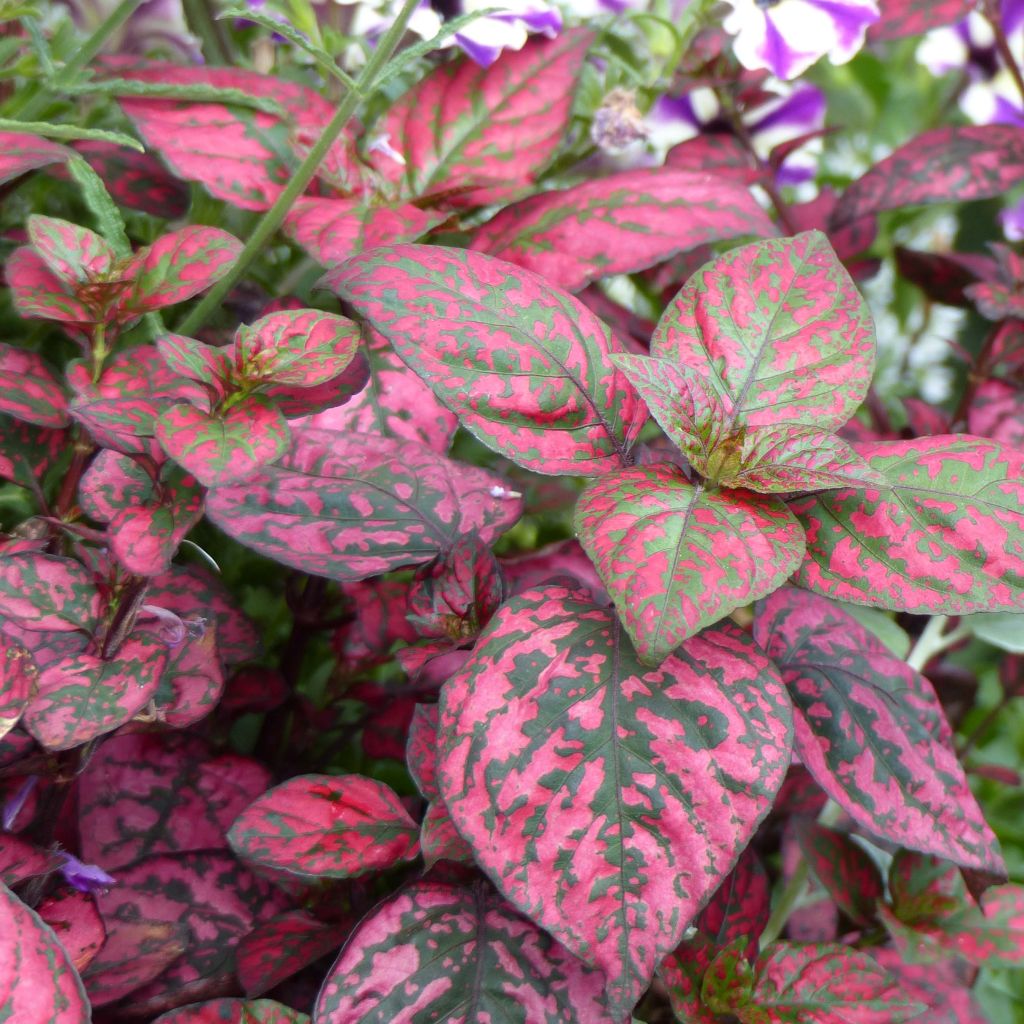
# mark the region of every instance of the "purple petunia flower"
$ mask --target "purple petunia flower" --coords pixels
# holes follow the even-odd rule
[[[504,49],[520,50],[530,34],[540,34],[553,39],[562,29],[562,15],[557,9],[540,0],[506,0],[498,5],[484,0],[462,0],[462,13],[466,14],[496,6],[502,7],[500,11],[480,18],[455,35],[456,42],[476,63],[486,67],[493,63]]]
[[[867,30],[880,17],[876,0],[727,0],[732,9],[723,22],[725,31],[734,36],[734,51],[740,63],[749,69],[766,69],[781,80],[790,80],[799,76],[826,53],[834,64],[846,63],[863,46]]]

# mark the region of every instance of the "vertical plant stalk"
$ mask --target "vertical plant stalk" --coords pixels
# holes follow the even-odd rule
[[[345,96],[334,115],[275,203],[261,218],[232,268],[205,296],[178,327],[180,333],[191,336],[221,304],[223,299],[278,229],[293,205],[309,184],[330,147],[342,132],[355,112],[359,103],[371,90],[376,79],[394,52],[419,1],[405,0],[400,13],[383,37],[356,81],[356,87]]]
[[[993,30],[996,46],[1002,59],[1013,80],[1024,104],[1024,76],[1009,44],[1002,21],[999,0],[983,0],[982,9]]]
[[[211,17],[208,0],[184,0],[184,7],[187,25],[200,37],[203,54],[211,62],[222,65],[229,62],[227,41],[220,24]]]
[[[909,666],[920,673],[932,658],[967,638],[971,634],[967,625],[961,624],[947,634],[945,630],[949,620],[947,616],[940,615],[931,618],[918,638],[906,659]]]

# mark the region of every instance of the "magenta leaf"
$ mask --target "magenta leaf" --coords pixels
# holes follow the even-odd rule
[[[31,631],[92,632],[100,616],[100,597],[87,570],[76,560],[56,556],[34,553],[21,553],[0,557],[0,616],[14,621],[20,627]]]
[[[472,848],[457,830],[446,804],[442,799],[436,799],[429,804],[423,818],[420,830],[420,842],[421,852],[425,865],[429,868],[442,860],[468,864],[475,864]]]
[[[404,1021],[413,1024],[447,1021],[527,1020],[534,1024],[559,1024],[570,1020],[598,1024],[618,1024],[621,1018],[609,1012],[602,998],[603,979],[600,972],[581,963],[549,935],[514,910],[483,879],[466,886],[426,880],[408,886],[368,915],[351,937],[325,981],[313,1013],[313,1024],[350,1024],[357,1021]]]
[[[1005,381],[992,379],[983,382],[975,392],[974,400],[968,412],[967,426],[972,434],[992,439],[1010,448],[1024,449],[1024,390]]]
[[[882,211],[932,203],[956,203],[1002,195],[1024,174],[1024,131],[1016,125],[988,124],[945,126],[921,134],[878,163],[845,190],[834,209],[831,220],[833,228],[844,225],[864,216]]]
[[[750,1001],[754,978],[754,968],[743,952],[741,940],[726,945],[717,952],[705,972],[701,986],[701,1002],[714,1013],[728,1018],[737,1013],[742,1020],[741,1009]]]
[[[202,619],[191,628],[203,631],[200,636],[191,636],[173,650],[173,656],[164,673],[154,699],[154,714],[159,721],[174,729],[184,729],[206,718],[217,706],[223,693],[225,684],[224,674],[217,650],[215,625],[206,626]]]
[[[416,858],[418,854],[418,829],[395,793],[382,783],[359,775],[329,776],[307,775],[295,777],[263,794],[238,817],[227,836],[232,849],[244,861],[311,878],[349,878]]]
[[[238,941],[261,921],[269,919],[282,909],[282,899],[271,885],[248,872],[227,852],[208,851],[146,857],[118,871],[118,885],[95,897],[109,935],[116,935],[126,925],[136,931],[143,925],[165,936],[180,934],[184,925],[186,940],[185,950],[151,981],[131,991],[131,1008],[136,1017],[156,1014],[184,1004],[220,994],[231,985],[234,976],[233,953]],[[102,950],[89,972],[105,954]]]
[[[795,708],[796,750],[820,786],[863,828],[875,836],[999,876],[1005,871],[997,840],[986,824],[947,735],[943,711],[928,681],[896,656],[848,614],[827,599],[788,587],[766,599],[755,620],[754,637],[781,668]]]
[[[123,271],[132,283],[121,301],[121,309],[133,314],[141,314],[184,301],[207,289],[226,274],[241,252],[242,242],[219,228],[192,225],[158,238],[152,245],[138,251]]]
[[[91,894],[69,889],[65,889],[42,901],[38,908],[39,917],[52,929],[67,953],[76,971],[80,973],[92,961],[105,939],[105,931]]]
[[[875,921],[875,907],[884,894],[884,883],[875,863],[863,848],[841,833],[812,821],[802,821],[796,832],[802,853],[819,881],[839,907],[855,925],[869,928]],[[789,675],[784,668],[784,678]]]
[[[434,800],[440,796],[437,780],[437,752],[439,709],[437,705],[417,704],[410,723],[406,751],[406,763],[408,771],[421,795],[428,800]]]
[[[249,383],[264,383],[306,388],[323,384],[335,378],[345,370],[355,355],[360,339],[358,326],[347,318],[313,309],[280,310],[261,318],[251,325],[240,327],[234,339],[235,372],[238,380]]]
[[[400,566],[421,564],[450,549],[460,535],[476,531],[484,542],[490,542],[519,518],[522,503],[500,478],[474,467],[454,463],[416,443],[314,430],[303,430],[278,466],[268,468],[239,484],[214,488],[207,498],[207,514],[214,523],[238,541],[284,564],[330,578],[353,581],[383,573]]]
[[[691,484],[674,466],[660,465],[637,467],[599,480],[580,496],[574,520],[580,540],[602,579],[643,664],[658,664],[686,639],[736,609],[769,593],[784,582],[803,557],[804,541],[799,525],[779,499],[738,492],[716,492]]]
[[[344,938],[344,929],[336,922],[321,922],[304,911],[290,911],[267,921],[241,939],[236,951],[237,967],[239,981],[247,997],[251,999],[262,995],[293,975],[340,946]]]
[[[39,671],[29,651],[16,641],[8,637],[0,635],[0,739],[7,735],[18,722],[26,705],[35,692],[38,681]]]
[[[64,220],[38,215],[30,215],[27,222],[27,231],[33,248],[54,275],[70,286],[83,285],[104,279],[110,272],[117,256],[111,245],[95,232]]]
[[[206,344],[200,341],[177,334],[165,334],[156,339],[156,347],[170,371],[176,374],[211,386],[217,397],[221,397],[223,382],[229,379],[231,371],[230,349]]]
[[[110,522],[122,509],[140,506],[152,501],[156,486],[151,476],[140,463],[118,452],[104,449],[99,452],[82,476],[79,486],[79,503],[85,514],[100,522]]]
[[[388,137],[390,147],[400,155],[401,163],[386,153],[374,153],[376,170],[396,185],[401,196],[447,198],[461,206],[479,205],[509,198],[534,181],[565,138],[577,78],[594,36],[585,28],[562,32],[555,40],[531,40],[520,51],[506,51],[490,68],[482,68],[467,57],[441,65],[392,105],[373,132]]]
[[[926,1013],[916,1019],[922,1024],[990,1024],[990,1018],[982,1009],[968,985],[968,980],[952,960],[924,965],[915,965],[904,962],[897,950],[890,948],[873,948],[871,954],[895,979],[905,995],[927,1007]]]
[[[38,683],[38,693],[25,710],[23,721],[24,728],[47,750],[66,750],[113,731],[134,717],[154,695],[168,659],[165,645],[149,637],[136,635],[128,639],[113,658],[105,660],[91,654],[81,654],[59,659],[41,670]]]
[[[671,169],[626,171],[559,191],[546,191],[509,206],[475,232],[469,246],[530,270],[575,293],[597,278],[640,270],[705,243],[738,236],[775,234],[775,227],[744,184]]]
[[[273,1000],[266,999],[248,1000],[237,998],[220,998],[177,1008],[162,1014],[154,1020],[152,1024],[309,1024],[310,1016]]]
[[[868,28],[868,37],[872,42],[922,34],[932,29],[952,24],[966,17],[971,9],[971,0],[879,0],[878,5],[881,15],[880,20]]]
[[[0,479],[12,481],[23,487],[34,487],[36,481],[41,479],[66,449],[67,431],[42,428],[8,416],[0,412]]]
[[[66,162],[74,152],[52,141],[37,136],[20,133],[3,131],[0,135],[0,186],[25,173],[51,164]]]
[[[795,579],[801,586],[847,602],[920,613],[963,613],[1024,608],[1024,454],[987,440],[963,435],[942,435],[912,440],[858,445],[857,450],[887,481],[886,488],[843,489],[795,500],[790,506],[807,533],[807,557]]]
[[[757,962],[757,977],[747,1005],[734,1010],[742,1024],[784,1024],[799,1020],[812,1020],[817,1024],[841,1024],[877,1022],[896,1024],[917,1017],[924,1008],[922,1004],[906,998],[896,981],[869,954],[838,945],[792,945],[774,942]]]
[[[665,311],[651,340],[651,355],[698,372],[726,406],[729,427],[804,423],[828,430],[846,423],[866,395],[874,364],[875,336],[870,314],[853,282],[822,232],[810,231],[791,238],[768,240],[734,249],[696,271]]]
[[[86,307],[49,268],[41,257],[30,246],[22,246],[12,252],[7,258],[4,265],[4,281],[10,289],[14,307],[20,316],[30,319],[44,319],[72,325],[88,324],[102,318],[94,309]]]
[[[303,248],[312,258],[325,267],[330,267],[366,249],[401,242],[415,241],[448,218],[449,214],[441,210],[424,210],[408,202],[384,206],[355,199],[300,197],[289,212],[283,227],[285,234]]]
[[[7,886],[12,887],[27,879],[51,874],[60,867],[60,858],[51,851],[37,847],[17,835],[4,831],[0,831],[0,882]],[[17,821],[18,814],[10,815],[10,825]],[[6,805],[4,819],[8,818]],[[9,824],[5,819],[4,826]]]
[[[475,857],[509,900],[584,960],[606,973],[611,1004],[620,1015],[634,1006],[657,967],[736,862],[780,788],[790,756],[791,710],[778,672],[739,628],[727,623],[690,640],[658,669],[646,669],[635,656],[611,610],[594,604],[586,592],[552,584],[509,599],[486,628],[464,667],[443,686],[441,701],[441,789],[457,828],[472,846]]]
[[[277,406],[265,396],[252,394],[218,413],[209,413],[193,405],[179,403],[161,414],[156,422],[155,435],[169,456],[207,487],[217,487],[249,478],[263,466],[278,459],[288,448],[290,434],[287,423]]]
[[[91,1019],[90,1009],[81,981],[66,952],[49,926],[4,885],[0,884],[0,1007],[11,1022],[58,1024],[87,1024]]]
[[[340,408],[354,399],[368,384],[370,377],[369,363],[364,350],[358,349],[345,370],[336,376],[319,384],[308,387],[287,385],[262,386],[261,391],[272,399],[287,419],[313,417],[323,413],[336,414]],[[433,401],[433,396],[413,375],[406,372],[404,377],[414,381]],[[306,420],[304,425],[314,426],[319,425]]]
[[[154,980],[171,964],[180,958],[185,951],[189,940],[189,930],[186,922],[128,918],[124,920],[104,920],[106,940],[100,950],[83,972],[83,978],[90,1002],[94,1008],[113,1003]]]
[[[0,342],[0,412],[42,427],[61,427],[69,425],[68,401],[53,373],[38,354]]]
[[[353,306],[359,316],[388,338],[398,354],[482,442],[518,464],[541,473],[600,474],[625,463],[646,417],[643,405],[609,356],[622,348],[603,323],[583,305],[530,272],[476,252],[436,246],[401,245],[377,250],[352,259],[328,275],[327,284]]]
[[[269,772],[253,760],[233,754],[214,755],[200,738],[182,733],[132,733],[113,736],[97,749],[80,778],[79,807],[82,858],[102,864],[112,872],[138,859],[156,854],[227,848],[226,833],[234,819],[271,784]]]

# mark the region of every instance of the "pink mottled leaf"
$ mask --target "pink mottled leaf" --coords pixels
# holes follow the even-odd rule
[[[449,214],[442,210],[425,210],[410,203],[399,203],[384,206],[356,199],[301,197],[293,206],[286,217],[283,229],[286,235],[302,247],[312,258],[325,267],[330,267],[364,250],[395,243],[415,241],[448,218]]]
[[[461,534],[476,531],[488,543],[520,518],[521,502],[498,477],[474,467],[454,463],[416,443],[308,429],[297,434],[293,447],[277,466],[267,468],[239,484],[217,487],[208,495],[207,512],[212,521],[237,540],[284,564],[336,579],[355,581],[403,566],[424,563],[450,548]]]
[[[942,435],[912,440],[857,445],[857,450],[887,481],[885,488],[841,489],[793,501],[790,506],[807,533],[807,558],[794,580],[802,586],[843,601],[926,614],[1024,609],[1024,454],[987,440],[963,435]]]
[[[251,999],[262,995],[293,975],[340,946],[345,936],[345,929],[336,922],[322,922],[303,911],[290,911],[263,923],[241,940],[236,951],[238,977],[246,996]]]
[[[1003,195],[1024,174],[1024,129],[1016,125],[989,124],[945,126],[925,132],[908,142],[849,186],[838,201],[831,218],[832,227],[838,227],[864,216],[886,210],[933,203],[957,203]]]
[[[709,964],[702,980],[700,998],[705,1007],[714,1013],[728,1018],[750,1001],[754,978],[754,967],[743,953],[741,940],[726,945],[717,952]]]
[[[875,921],[875,905],[883,896],[884,884],[876,864],[866,852],[846,835],[812,821],[800,822],[796,834],[803,854],[817,878],[840,908],[852,922],[861,927],[868,927]],[[784,678],[788,678],[788,671],[784,668]]]
[[[89,1005],[79,976],[52,930],[35,911],[24,904],[5,886],[0,883],[0,1010],[9,1021],[27,1024],[87,1024],[91,1019]]]
[[[42,258],[30,246],[21,246],[9,255],[4,264],[4,281],[10,289],[14,307],[17,313],[24,318],[53,320],[64,324],[75,325],[88,324],[100,319],[95,310],[88,308],[68,290],[64,283],[51,271]]]
[[[415,858],[418,854],[418,829],[394,792],[382,783],[357,775],[333,776],[305,775],[290,779],[261,796],[238,817],[227,836],[234,853],[248,862],[312,878],[349,878]]]
[[[0,739],[7,735],[17,723],[26,705],[36,690],[39,673],[35,663],[29,651],[16,641],[4,636],[0,636]]]
[[[255,761],[233,754],[214,755],[200,738],[182,733],[132,733],[113,736],[99,747],[79,779],[79,812],[82,856],[86,861],[100,863],[112,872],[136,860],[155,854],[227,848],[226,833],[234,819],[270,785],[270,773]]]
[[[512,908],[482,879],[465,887],[438,881],[420,881],[408,886],[369,915],[349,940],[324,983],[313,1013],[313,1024],[354,1024],[358,1022],[403,1020],[410,1024],[444,1021],[456,1024],[492,1020],[527,1020],[534,1024],[560,1024],[568,1020],[599,1024],[617,1024],[621,1018],[610,1013],[602,998],[603,979],[600,972],[579,962],[555,940]]]
[[[186,922],[128,917],[122,920],[112,918],[103,920],[107,940],[82,974],[91,1005],[95,1008],[115,1002],[152,981],[185,952],[189,939],[189,929]]]
[[[107,241],[91,230],[61,219],[34,214],[29,216],[27,223],[28,235],[33,248],[53,274],[72,287],[103,279],[109,273],[116,259],[115,251]]]
[[[739,139],[728,131],[704,132],[671,148],[666,155],[665,166],[673,169],[713,176],[741,184],[752,184],[762,178],[765,172]]]
[[[71,150],[57,143],[37,136],[5,131],[0,133],[0,186],[30,171],[49,165],[67,160],[74,154]]]
[[[701,244],[739,236],[775,234],[775,227],[744,184],[674,169],[628,171],[589,181],[565,190],[542,192],[505,208],[475,233],[469,246],[530,270],[575,293],[597,278],[641,270]]]
[[[390,147],[402,157],[402,163],[380,150],[373,154],[376,171],[394,184],[401,197],[440,197],[460,206],[482,205],[509,198],[533,182],[565,138],[577,79],[594,36],[582,28],[566,31],[553,40],[532,39],[520,51],[507,51],[487,69],[465,57],[441,65],[390,106],[387,114],[375,125],[375,134],[388,136]]]
[[[286,420],[273,402],[264,396],[252,394],[219,413],[209,413],[193,405],[179,403],[161,414],[155,424],[155,435],[169,456],[207,487],[217,487],[249,478],[262,467],[278,458],[287,450],[290,434]]]
[[[282,909],[283,899],[270,884],[249,873],[227,852],[209,851],[146,857],[118,871],[117,885],[95,896],[109,936],[129,924],[137,929],[141,924],[164,934],[180,934],[184,925],[186,938],[185,950],[151,981],[131,991],[130,1006],[136,1016],[150,1015],[222,993],[234,977],[234,946],[261,921],[271,918]]]
[[[105,929],[90,893],[70,889],[66,889],[40,902],[38,912],[43,921],[52,929],[67,953],[76,971],[81,973],[93,959],[105,940]]]
[[[60,659],[40,671],[38,693],[25,709],[23,727],[47,750],[64,750],[78,746],[118,728],[139,712],[154,695],[168,659],[166,647],[152,638],[136,635],[128,639],[113,658],[105,660],[91,654],[82,654]]]
[[[922,1015],[914,1019],[917,1024],[990,1024],[990,1018],[983,1012],[968,984],[968,980],[952,961],[925,965],[915,965],[904,962],[897,950],[890,948],[873,948],[870,953],[894,978],[906,996],[925,1005],[926,1009]]]
[[[0,411],[23,421],[50,428],[59,428],[68,424],[67,399],[53,372],[38,354],[0,342]]]
[[[336,376],[319,384],[308,387],[287,385],[271,385],[262,388],[263,393],[272,399],[288,420],[304,418],[303,425],[318,426],[309,419],[323,413],[332,414],[351,401],[367,386],[370,378],[370,368],[365,352],[361,349],[356,351],[346,369]],[[406,373],[406,378],[415,379],[414,375]],[[423,387],[424,392],[429,395],[429,391]]]
[[[0,479],[12,481],[23,487],[33,487],[35,481],[40,480],[57,461],[65,450],[68,437],[67,431],[39,427],[0,413]]]
[[[406,750],[406,766],[417,788],[426,800],[436,799],[440,794],[437,781],[437,751],[439,710],[437,705],[417,704],[410,724]]]
[[[582,304],[533,273],[476,252],[436,246],[399,245],[358,256],[327,275],[328,285],[351,304],[359,316],[387,338],[401,357],[482,442],[523,467],[544,473],[600,474],[625,463],[647,416],[642,403],[609,356],[623,349],[604,324]]]
[[[342,584],[341,591],[351,618],[336,630],[332,639],[332,648],[337,658],[339,670],[347,674],[354,674],[371,667],[391,660],[391,651],[396,642],[411,643],[417,639],[417,634],[406,618],[408,587],[406,581],[385,577]]]
[[[792,945],[774,942],[757,962],[757,977],[747,1005],[733,1009],[742,1024],[783,1024],[805,1020],[824,1024],[895,1024],[918,1017],[924,1005],[906,997],[894,979],[869,954],[838,945]]]
[[[59,857],[52,851],[38,847],[17,835],[4,831],[0,831],[0,882],[10,887],[31,878],[49,874],[59,868],[61,862]],[[17,825],[19,815],[15,815],[11,825]],[[30,812],[26,817],[31,819]]]
[[[580,541],[601,577],[643,664],[658,664],[686,639],[741,606],[767,594],[781,585],[801,562],[804,546],[802,530],[782,502],[770,496],[711,491],[690,483],[675,467],[663,465],[637,467],[599,480],[580,496],[574,520]]]
[[[790,759],[791,711],[778,672],[739,628],[727,623],[688,641],[658,669],[645,668],[635,656],[611,609],[595,605],[585,591],[552,585],[510,598],[486,628],[464,667],[444,685],[441,698],[440,788],[459,831],[470,842],[476,858],[508,899],[585,961],[606,973],[611,1006],[620,1014],[630,1009],[645,989],[661,959],[677,945],[685,929],[731,869],[770,807]]]
[[[948,859],[960,865],[1000,875],[1005,871],[997,840],[985,822],[952,745],[930,725],[945,718],[931,685],[838,606],[816,595],[790,588],[778,591],[764,602],[755,620],[754,637],[780,667],[795,708],[796,750],[820,786],[865,830],[888,841]]]
[[[423,818],[420,830],[420,842],[421,852],[425,865],[429,868],[442,860],[471,864],[475,863],[472,848],[458,831],[452,819],[446,804],[442,799],[436,799],[429,804]]]
[[[1024,449],[1024,391],[1003,380],[992,379],[982,382],[975,393],[968,415],[967,425],[972,434],[989,438],[1011,448]]]
[[[245,1000],[238,998],[220,998],[176,1008],[154,1019],[153,1024],[309,1024],[310,1016],[270,999]]]
[[[153,698],[154,714],[158,721],[174,729],[183,729],[195,724],[209,715],[217,705],[223,693],[225,683],[222,665],[217,653],[216,628],[203,622],[192,628],[202,632],[200,636],[189,636],[172,651],[172,656]]]
[[[13,620],[22,628],[33,631],[71,632],[76,631],[91,632],[97,624],[100,613],[100,597],[87,570],[78,562],[72,559],[36,553],[21,553],[0,557],[0,616]]]
[[[873,42],[921,34],[932,29],[952,24],[966,17],[971,8],[971,0],[879,0],[878,5],[882,17],[868,28],[868,38]]]
[[[138,251],[123,272],[132,281],[121,301],[120,308],[133,314],[139,314],[182,302],[204,291],[225,275],[237,259],[242,247],[240,240],[220,229],[198,225],[192,225],[158,238],[152,245]]]
[[[233,343],[236,379],[250,383],[265,383],[305,388],[323,384],[341,374],[353,359],[359,344],[359,328],[347,318],[313,309],[280,310],[261,318],[251,325],[240,327]]]
[[[734,249],[696,271],[666,310],[652,338],[651,355],[697,371],[728,409],[727,428],[802,423],[826,429],[839,427],[850,418],[866,395],[874,364],[875,336],[870,314],[853,282],[822,232],[808,231],[792,238],[768,240]]]
[[[219,398],[223,387],[223,382],[230,378],[231,368],[230,352],[227,348],[214,346],[178,334],[166,334],[156,338],[156,347],[168,368],[173,373],[211,386]]]

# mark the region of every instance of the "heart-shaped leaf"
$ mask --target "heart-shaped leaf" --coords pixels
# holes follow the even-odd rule
[[[111,872],[148,855],[227,848],[226,832],[237,816],[270,785],[270,772],[253,760],[233,754],[214,755],[200,738],[182,733],[129,733],[110,737],[94,754],[79,780],[79,811],[82,857],[87,861],[101,863]]]
[[[355,1021],[404,1021],[415,1024],[443,1021],[529,1020],[532,1024],[560,1024],[568,1019],[593,1024],[618,1024],[622,1017],[611,1014],[602,999],[603,979],[600,972],[581,963],[558,943],[511,907],[482,879],[468,886],[420,880],[404,888],[365,919],[346,945],[322,987],[313,1014],[313,1024],[348,1024]],[[393,965],[385,976],[380,971],[381,963]]]
[[[599,480],[580,496],[574,522],[581,542],[607,588],[643,663],[658,664],[687,638],[741,606],[767,594],[782,584],[802,560],[804,543],[799,525],[779,499],[735,492],[715,492],[690,484],[674,466],[641,466]]]
[[[1024,175],[1024,129],[1014,124],[942,126],[919,135],[879,162],[846,189],[832,213],[831,224],[836,227],[880,211],[940,202],[956,203],[1003,195]]]
[[[50,927],[4,885],[0,884],[0,1006],[10,1022],[46,1022],[50,1024],[90,1024],[91,1013],[82,983],[68,956]]]
[[[328,275],[327,284],[353,306],[357,314],[389,340],[399,355],[482,442],[522,466],[543,473],[600,474],[625,464],[647,416],[641,401],[609,356],[623,349],[601,320],[575,299],[530,272],[480,253],[437,246],[400,245],[374,251],[352,259]]]
[[[13,620],[22,628],[33,631],[71,632],[76,631],[91,632],[97,624],[100,613],[100,597],[87,570],[78,562],[72,559],[36,553],[21,553],[0,557],[0,616]]]
[[[55,163],[64,162],[74,155],[68,148],[46,139],[37,136],[20,133],[0,131],[0,186],[25,173]]]
[[[113,266],[117,255],[111,245],[99,235],[88,229],[61,219],[32,214],[27,220],[27,230],[33,249],[40,256],[51,272],[68,285],[88,284],[106,277]]]
[[[290,437],[287,422],[272,400],[262,395],[250,395],[220,413],[209,413],[190,404],[178,404],[160,415],[155,427],[155,435],[168,455],[207,487],[217,487],[250,477],[265,465],[277,459],[287,450]]]
[[[885,488],[842,489],[796,500],[790,506],[807,533],[807,558],[794,580],[806,588],[848,602],[925,614],[1024,609],[1024,454],[987,440],[963,435],[942,435],[914,440],[857,445],[857,450],[887,481]]]
[[[293,447],[277,466],[266,469],[238,485],[218,487],[208,494],[207,515],[235,539],[276,560],[311,573],[351,581],[382,574],[396,567],[423,563],[450,549],[460,535],[475,531],[488,543],[518,519],[522,508],[519,496],[508,490],[500,478],[477,468],[455,463],[415,443],[309,429],[297,434]]]
[[[129,917],[124,920],[105,920],[106,941],[82,975],[91,1005],[95,1008],[115,1002],[154,980],[185,953],[189,939],[189,928],[185,922]]]
[[[246,1000],[235,998],[221,998],[177,1008],[160,1015],[152,1024],[309,1024],[310,1016],[273,1000],[266,999]]]
[[[475,233],[469,246],[533,271],[569,291],[576,292],[600,277],[637,271],[708,242],[744,235],[763,236],[775,234],[775,227],[742,183],[674,169],[628,171],[599,178],[565,190],[545,191],[505,208]]]
[[[313,878],[348,878],[417,858],[419,830],[393,791],[378,781],[358,775],[334,776],[307,775],[295,777],[263,794],[238,817],[227,837],[235,853],[245,861]]]
[[[796,749],[817,782],[859,825],[878,837],[998,876],[1005,871],[998,844],[968,786],[966,777],[949,740],[943,711],[928,681],[889,651],[848,614],[826,599],[788,587],[775,593],[760,607],[755,623],[755,638],[781,668],[796,710]]]
[[[852,280],[823,233],[809,230],[792,238],[768,240],[734,249],[698,270],[666,309],[652,338],[651,355],[697,371],[717,393],[729,412],[728,428],[798,423],[833,429],[848,421],[867,393],[875,359],[875,336],[870,314]]]
[[[79,746],[101,735],[114,731],[138,713],[154,695],[168,659],[166,645],[148,637],[137,635],[128,639],[113,658],[105,660],[88,653],[60,659],[40,671],[38,693],[25,710],[23,721],[24,728],[47,750],[64,750]]]
[[[661,962],[729,871],[770,808],[790,760],[791,712],[782,681],[772,665],[739,628],[727,623],[688,641],[658,669],[646,669],[638,660],[610,609],[594,604],[587,593],[552,584],[509,599],[486,628],[464,667],[443,686],[441,701],[441,789],[455,823],[485,870],[511,902],[608,978],[610,1002],[619,1015],[632,1008]]]
[[[253,383],[263,382],[305,388],[325,383],[342,373],[355,356],[360,339],[358,326],[347,318],[313,309],[280,310],[261,318],[251,325],[239,328],[234,341],[235,370],[240,380]]]
[[[550,40],[532,39],[518,51],[506,51],[489,67],[482,67],[467,57],[444,63],[397,100],[375,127],[377,137],[384,136],[399,159],[379,150],[372,154],[377,171],[394,183],[402,196],[442,196],[463,207],[505,200],[536,179],[565,137],[577,79],[594,35],[578,27]]]
[[[290,911],[267,921],[242,938],[237,948],[237,969],[239,981],[247,997],[252,999],[270,990],[341,945],[345,937],[345,929],[336,922],[322,922],[304,911]]]

